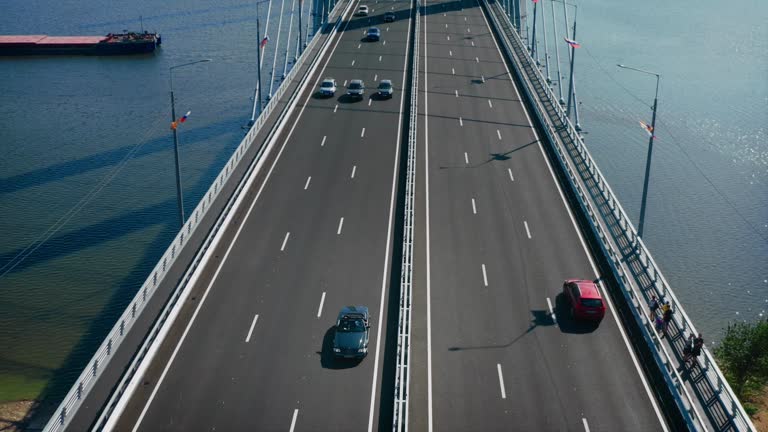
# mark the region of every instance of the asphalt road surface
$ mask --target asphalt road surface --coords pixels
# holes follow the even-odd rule
[[[410,430],[463,431],[658,431],[666,428],[627,341],[611,309],[598,327],[568,320],[559,295],[565,278],[594,279],[599,277],[570,214],[483,13],[476,1],[426,1],[420,36],[419,165],[422,170],[417,194],[416,279],[414,287],[410,418]]]
[[[162,364],[154,366],[145,378],[151,385],[138,391],[119,420],[117,430],[157,430],[360,431],[378,429],[385,318],[391,260],[402,93],[410,20],[409,1],[370,0],[370,17],[351,17],[331,45],[327,62],[312,79],[314,86],[301,97],[297,111],[279,141],[280,153],[262,189],[250,191],[255,198],[240,231],[221,261],[181,342],[165,349],[175,353]],[[369,354],[362,362],[334,360],[330,350],[337,312],[345,305],[367,305],[372,313]],[[363,100],[353,101],[344,96],[345,82],[362,78],[369,88]],[[371,99],[372,90],[380,79],[391,79],[396,89],[392,100]],[[334,77],[340,86],[335,98],[319,98],[315,93],[321,78]],[[383,35],[379,42],[363,42],[363,33],[372,25],[380,26]],[[383,24],[383,14],[390,10],[397,12],[396,22]]]

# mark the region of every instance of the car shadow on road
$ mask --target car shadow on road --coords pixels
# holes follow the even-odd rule
[[[363,101],[366,97],[354,96],[345,93],[338,97],[337,100],[340,103],[348,104],[351,103],[357,103]]]
[[[530,333],[538,327],[551,326],[555,324],[547,310],[530,310],[533,317],[528,328],[507,343],[494,345],[471,346],[459,347],[458,346],[450,347],[448,350],[453,352],[460,351],[484,349],[493,349],[508,348]]]
[[[559,327],[563,333],[584,334],[593,332],[599,327],[600,321],[586,321],[574,319],[571,315],[571,309],[567,299],[561,291],[555,299],[555,314],[557,318],[557,322]]]
[[[335,326],[331,326],[325,333],[322,344],[321,351],[315,352],[320,355],[321,366],[326,369],[334,369],[336,370],[352,368],[360,364],[363,359],[349,359],[337,358],[333,353],[333,341],[335,333]]]
[[[334,97],[333,95],[324,94],[319,91],[317,91],[312,95],[313,99],[317,99],[321,100],[330,99]]]

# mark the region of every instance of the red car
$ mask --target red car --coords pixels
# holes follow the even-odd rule
[[[598,287],[595,282],[588,280],[583,280],[569,279],[564,282],[563,289],[563,293],[569,304],[571,317],[581,319],[599,321],[603,319],[606,308]]]

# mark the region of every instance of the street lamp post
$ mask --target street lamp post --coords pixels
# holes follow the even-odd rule
[[[652,108],[652,121],[649,133],[650,137],[649,140],[645,172],[639,221],[638,226],[638,237],[642,238],[643,234],[647,197],[649,182],[649,178],[654,138],[655,138],[655,125],[657,113],[658,91],[659,90],[660,74],[653,72],[627,66],[619,63],[617,66],[624,69],[632,70],[646,74],[656,76],[656,87],[654,101]]]
[[[175,164],[176,187],[177,191],[177,203],[180,221],[180,226],[183,227],[185,220],[180,173],[179,158],[179,149],[176,122],[177,120],[175,112],[175,102],[173,88],[173,76],[172,71],[175,69],[200,63],[212,61],[210,58],[169,67],[170,87],[170,94],[172,109],[172,126],[174,146]]]

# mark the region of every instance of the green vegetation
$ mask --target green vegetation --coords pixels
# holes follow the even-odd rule
[[[768,382],[768,321],[762,320],[754,323],[735,323],[728,326],[723,339],[720,344],[714,351],[716,358],[728,381],[750,415],[754,415],[757,410],[754,402],[764,391]]]

